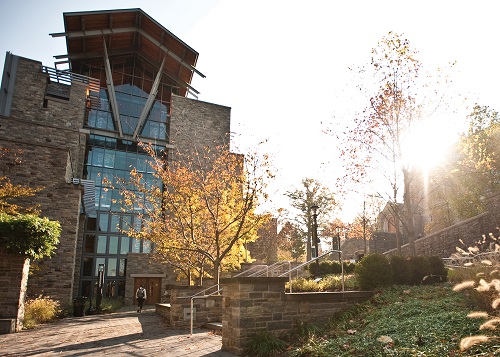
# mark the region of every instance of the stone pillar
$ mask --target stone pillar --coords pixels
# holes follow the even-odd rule
[[[24,304],[27,287],[30,260],[18,255],[9,254],[2,248],[0,248],[0,317],[3,321],[1,322],[10,324],[8,320],[15,319],[15,330],[19,331],[22,329],[24,317]],[[8,332],[15,332],[13,331],[5,331]]]
[[[285,284],[289,277],[265,277],[261,278],[247,277],[238,277],[233,278],[221,279],[221,286],[223,290],[222,339],[222,349],[239,356],[243,355],[253,335],[258,331],[267,330],[279,335],[291,329],[293,324],[292,316],[285,312]]]

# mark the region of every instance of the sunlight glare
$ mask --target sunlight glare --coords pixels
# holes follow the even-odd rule
[[[457,134],[448,121],[444,118],[436,118],[438,119],[424,121],[413,126],[409,135],[404,139],[402,148],[404,160],[410,167],[417,167],[425,171],[437,166],[443,161],[449,148],[457,139]]]

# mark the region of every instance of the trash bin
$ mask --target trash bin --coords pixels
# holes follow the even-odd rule
[[[80,296],[74,299],[73,314],[74,317],[83,317],[85,314],[85,305],[87,298],[85,297]]]

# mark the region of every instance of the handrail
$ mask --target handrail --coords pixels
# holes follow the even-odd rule
[[[261,276],[265,274],[269,278],[269,274],[283,266],[283,265],[288,264],[288,267],[290,270],[291,264],[289,261],[279,261],[274,263],[269,266],[266,266],[266,268],[249,275],[247,276],[252,277],[257,277]]]
[[[194,299],[197,298],[199,299],[206,298],[215,294],[218,294],[221,290],[222,292],[222,288],[219,289],[207,295],[199,296],[199,293],[192,296],[190,302],[190,333],[192,336],[193,332],[194,306]],[[215,285],[218,286],[218,285],[219,284]],[[205,291],[207,290],[206,288]]]
[[[292,287],[291,280],[292,282],[291,274],[292,272],[297,270],[311,263],[312,262],[316,261],[325,256],[335,252],[339,253],[341,266],[342,282],[342,292],[346,291],[345,290],[345,284],[344,267],[342,255],[342,251],[338,250],[330,250],[323,254],[297,266],[294,268],[280,275],[279,276],[279,277],[283,277],[287,275],[287,273],[289,277],[290,289],[290,293],[292,293]]]
[[[246,276],[250,276],[252,275],[247,275],[248,273],[258,269],[261,269],[257,271],[259,272],[263,269],[260,268],[267,269],[268,266],[266,265],[262,265],[262,264],[260,265],[256,265],[251,267],[251,268],[241,272],[241,273],[235,275],[232,277]]]

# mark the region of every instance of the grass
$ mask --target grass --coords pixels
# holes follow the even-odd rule
[[[479,330],[480,321],[466,317],[472,308],[463,294],[452,291],[451,283],[427,286],[396,286],[387,288],[369,301],[358,305],[332,318],[330,322],[321,326],[311,325],[301,325],[290,340],[288,350],[283,356],[318,356],[440,356],[491,356],[500,355],[500,347],[494,343],[475,346],[466,352],[460,352],[460,340],[465,337],[485,333]]]

